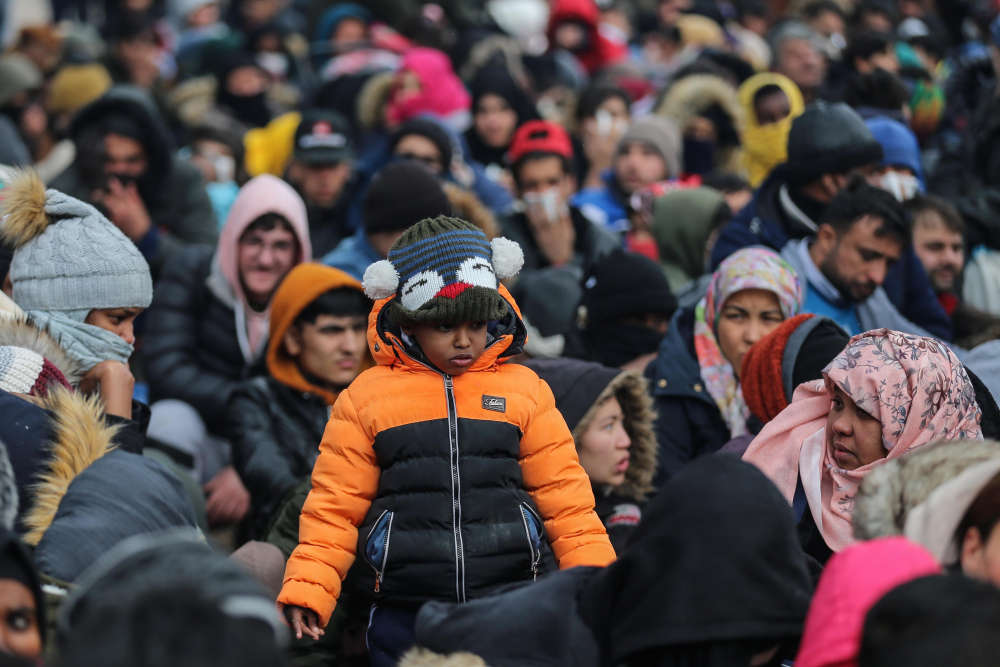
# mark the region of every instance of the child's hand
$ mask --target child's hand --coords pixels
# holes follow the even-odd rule
[[[312,610],[308,608],[291,605],[286,605],[283,610],[283,619],[288,626],[291,627],[297,639],[301,639],[304,633],[314,640],[318,640],[320,636],[325,634],[324,630],[319,627],[318,622],[318,614]]]

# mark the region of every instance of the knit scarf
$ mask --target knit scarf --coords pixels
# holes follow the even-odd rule
[[[99,363],[109,360],[127,363],[133,352],[134,348],[120,337],[99,327],[83,323],[90,309],[79,311],[27,311],[27,315],[41,328],[48,329],[62,348],[73,358],[82,365],[82,371],[87,372]]]

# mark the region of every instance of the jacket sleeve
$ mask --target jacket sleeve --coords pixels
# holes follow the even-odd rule
[[[342,582],[355,559],[358,537],[357,527],[363,522],[377,491],[380,474],[372,438],[360,422],[348,390],[341,395],[335,404],[320,447],[320,453],[313,471],[312,488],[303,507],[299,525],[299,543],[286,565],[283,588],[277,599],[279,610],[286,605],[306,607],[320,615],[320,626],[326,626],[333,612],[342,587]]]
[[[273,395],[266,387],[262,378],[243,383],[233,392],[228,408],[229,424],[228,431],[232,446],[233,463],[240,477],[250,493],[254,505],[259,508],[268,506],[282,498],[298,480],[292,470],[288,460],[282,453],[282,447],[277,437],[274,417],[269,405],[274,399]]]
[[[543,381],[538,379],[539,390],[535,414],[525,430],[520,445],[520,464],[525,487],[538,509],[544,521],[550,545],[561,569],[577,566],[604,566],[615,561],[616,556],[604,527],[594,509],[595,500],[589,478],[579,462],[573,438],[563,418],[556,408],[551,388]]]
[[[198,303],[202,273],[199,269],[200,263],[205,256],[211,254],[211,249],[200,247],[190,247],[172,257],[155,289],[153,301],[148,314],[143,352],[153,400],[175,398],[194,406],[213,432],[221,432],[224,425],[228,399],[239,382],[204,369],[196,357],[198,346],[199,309]]]

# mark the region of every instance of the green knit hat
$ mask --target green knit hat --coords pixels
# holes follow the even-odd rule
[[[515,276],[523,264],[523,253],[516,243],[504,238],[497,238],[489,242],[482,230],[461,219],[441,216],[422,220],[405,231],[392,247],[386,260],[374,263],[365,272],[363,282],[366,294],[375,300],[396,296],[389,306],[390,321],[397,326],[405,326],[415,323],[449,323],[499,320],[508,313],[508,304],[498,291],[498,280]]]

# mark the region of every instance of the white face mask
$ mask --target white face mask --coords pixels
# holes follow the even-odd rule
[[[913,198],[919,190],[920,183],[916,176],[893,171],[888,171],[880,177],[880,187],[893,195],[898,201],[903,202]]]
[[[569,210],[558,187],[554,187],[537,193],[526,193],[522,196],[528,218],[536,223],[544,222],[551,225],[557,224],[564,216],[569,214]]]
[[[286,55],[282,53],[270,52],[259,52],[255,58],[256,62],[265,70],[273,76],[277,78],[282,78],[286,75],[288,68],[288,59]]]

